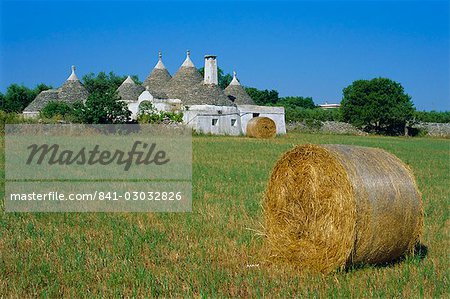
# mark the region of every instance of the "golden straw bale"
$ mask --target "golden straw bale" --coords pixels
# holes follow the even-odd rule
[[[271,258],[288,262],[300,268],[326,273],[354,264],[377,264],[392,261],[411,251],[419,241],[423,223],[423,215],[421,195],[407,166],[393,155],[381,149],[344,145],[301,145],[285,153],[277,162],[270,177],[264,200],[265,227],[268,246]]]
[[[261,138],[272,138],[276,136],[276,126],[275,122],[271,119],[266,117],[253,117],[248,123],[246,129],[246,134],[248,137]]]

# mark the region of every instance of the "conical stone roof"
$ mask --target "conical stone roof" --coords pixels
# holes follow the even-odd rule
[[[86,88],[82,84],[79,80],[75,73],[75,66],[72,66],[72,72],[71,74],[64,84],[60,87],[58,95],[59,96],[59,100],[67,103],[72,104],[78,101],[82,101],[83,102],[87,100],[89,94]]]
[[[229,100],[233,103],[239,105],[255,105],[255,103],[245,90],[241,85],[236,76],[236,72],[233,72],[233,78],[229,85],[226,87],[224,91]]]
[[[190,52],[187,50],[187,57],[177,72],[168,84],[166,90],[169,97],[175,99],[180,99],[184,105],[230,105],[230,102],[218,85],[204,85],[202,76],[193,63],[190,58]]]
[[[37,112],[43,109],[48,103],[53,102],[59,101],[59,99],[58,94],[59,90],[52,89],[50,90],[41,91],[36,97],[24,110],[24,112]]]
[[[75,73],[75,66],[72,66],[72,72],[66,81],[60,88],[56,89],[46,90],[39,93],[36,97],[24,110],[24,112],[39,112],[43,108],[50,102],[58,101],[65,102],[68,104],[72,104],[78,101],[85,102],[89,94],[85,87],[81,83]]]
[[[121,98],[121,100],[128,102],[133,102],[138,101],[138,98],[145,89],[144,87],[135,83],[129,75],[124,82],[119,86],[117,90],[118,94]]]
[[[157,63],[154,68],[150,74],[143,83],[143,86],[156,98],[164,99],[168,97],[165,91],[167,85],[171,78],[172,78],[162,61],[162,55],[159,51],[159,58]]]
[[[203,84],[202,82],[201,90],[202,90],[199,101],[203,104],[222,106],[231,106],[235,104],[229,101],[229,100],[222,89],[217,85],[213,84]]]

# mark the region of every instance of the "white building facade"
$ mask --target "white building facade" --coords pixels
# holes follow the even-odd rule
[[[204,76],[202,76],[190,59],[190,52],[187,50],[187,57],[173,78],[163,65],[161,52],[157,63],[142,85],[136,84],[129,75],[117,90],[122,102],[126,103],[133,119],[138,117],[140,105],[144,102],[150,102],[157,111],[183,113],[183,122],[195,131],[206,134],[229,135],[245,135],[248,121],[254,117],[267,117],[273,120],[276,125],[277,134],[286,134],[285,117],[284,107],[257,106],[241,85],[234,71],[232,81],[223,91],[218,84],[218,71],[216,55],[204,55]],[[75,74],[75,67],[72,65],[72,73],[63,85],[58,89],[43,91],[27,106],[23,112],[25,116],[34,117],[38,116],[41,109],[50,102],[59,101],[71,104],[79,100],[84,102],[88,97],[89,93]]]
[[[146,83],[157,78],[155,74],[161,74],[162,70],[166,71],[160,53],[159,60],[154,69],[144,83],[146,90],[139,95],[136,101],[127,102],[128,108],[132,113],[132,117],[136,118],[139,112],[139,107],[142,102],[149,101],[159,111],[183,113],[183,123],[199,133],[219,135],[245,135],[248,121],[254,117],[268,117],[274,121],[279,135],[286,134],[285,115],[284,107],[256,106],[238,81],[235,71],[231,85],[222,91],[218,86],[218,73],[216,55],[205,55],[204,77],[202,82],[196,82],[186,68],[194,68],[188,51],[186,59],[175,76],[166,82],[165,87],[160,87],[155,93],[164,95],[164,98],[152,95],[151,90],[155,90],[155,86]],[[173,97],[170,87],[171,80],[182,80],[182,84],[189,81],[194,85],[200,84],[204,86],[195,87],[193,98],[185,100],[183,93],[178,93],[179,97]],[[211,97],[221,96],[226,95],[226,100],[221,102]],[[205,89],[213,89],[215,93],[200,94]],[[219,102],[226,105],[215,104]],[[186,74],[184,80],[182,74]],[[191,88],[187,85],[186,89]],[[196,96],[200,98],[197,101]]]

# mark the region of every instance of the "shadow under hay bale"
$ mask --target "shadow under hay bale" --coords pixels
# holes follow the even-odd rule
[[[265,226],[269,252],[272,258],[286,261],[300,268],[326,273],[349,266],[361,264],[381,264],[391,262],[412,251],[419,241],[423,224],[422,200],[410,170],[395,156],[381,149],[342,145],[301,145],[284,154],[276,164],[271,175],[264,200]]]
[[[370,266],[374,268],[379,268],[390,267],[401,263],[406,260],[413,261],[416,263],[422,262],[426,258],[428,254],[428,248],[425,244],[417,243],[414,247],[413,252],[405,252],[405,254],[393,260],[388,262],[375,264]],[[349,272],[356,271],[369,265],[360,263],[358,264],[352,264],[345,268],[345,272]]]
[[[271,119],[266,117],[253,117],[248,123],[246,129],[246,134],[248,137],[261,138],[272,138],[276,136],[276,126],[275,122]]]

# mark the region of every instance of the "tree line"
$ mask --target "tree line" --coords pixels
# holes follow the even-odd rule
[[[317,106],[312,97],[292,96],[280,97],[278,91],[266,89],[262,90],[252,87],[244,87],[247,92],[257,105],[270,106],[281,106],[285,108],[286,121],[342,121],[350,123],[363,130],[380,134],[395,135],[404,134],[406,129],[418,122],[433,122],[446,123],[450,122],[450,111],[441,112],[433,111],[417,111],[414,107],[411,97],[407,94],[401,84],[390,79],[384,78],[375,78],[371,80],[358,80],[343,89],[343,95],[340,109],[323,109]],[[49,103],[41,112],[41,118],[50,118],[58,116],[73,122],[90,123],[122,123],[130,121],[130,114],[125,103],[121,102],[116,90],[127,77],[112,73],[99,72],[98,74],[90,73],[82,77],[83,84],[89,92],[89,96],[85,103],[78,102],[71,106],[61,102]],[[5,94],[0,93],[0,109],[7,113],[21,113],[24,109],[41,91],[51,89],[51,86],[42,83],[31,89],[23,85],[11,84],[7,89]],[[232,76],[219,68],[218,73],[220,87],[225,88],[232,81]],[[140,117],[141,120],[160,120],[167,117],[179,120],[180,116],[165,115]],[[142,84],[137,76],[131,76],[137,84]],[[155,114],[154,109],[147,108],[142,111]],[[203,68],[198,70],[203,73]]]

